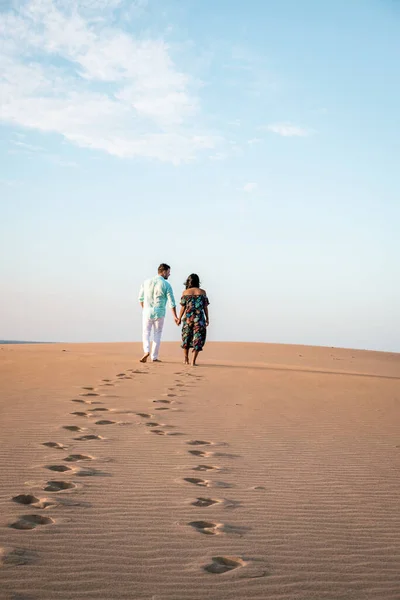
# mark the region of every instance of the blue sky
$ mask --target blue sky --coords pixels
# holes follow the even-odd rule
[[[0,29],[3,40],[0,67],[5,76],[0,84],[0,231],[1,257],[0,338],[65,341],[127,341],[140,339],[140,313],[136,298],[141,280],[154,274],[160,261],[172,264],[171,282],[178,298],[187,274],[198,272],[211,299],[209,339],[309,344],[400,351],[399,209],[400,3],[394,0],[279,0],[217,0],[70,0],[34,0],[11,2],[0,3]],[[163,339],[179,340],[179,332],[170,319]]]

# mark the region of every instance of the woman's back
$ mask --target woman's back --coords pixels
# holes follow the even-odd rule
[[[206,293],[205,290],[196,287],[192,287],[192,288],[185,289],[183,292],[183,295],[191,295],[195,296],[200,295],[204,295],[205,297]]]

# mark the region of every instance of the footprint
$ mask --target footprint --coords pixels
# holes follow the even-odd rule
[[[103,384],[105,385],[103,386],[114,387],[114,384],[110,383],[106,383],[107,384]]]
[[[69,467],[64,465],[48,465],[44,467],[50,470],[57,472],[64,472],[71,471],[73,470]]]
[[[240,455],[237,454],[225,453],[224,453],[217,452],[212,454],[216,457],[231,458],[240,458]]]
[[[4,548],[0,548],[0,566],[4,565],[19,566],[24,565],[31,564],[37,561],[38,557],[37,552],[29,550],[25,548],[17,548],[7,551]]]
[[[89,392],[87,393],[81,394],[81,396],[86,397],[96,397],[100,395],[101,394],[99,394],[95,392]]]
[[[100,440],[104,439],[104,438],[98,435],[92,434],[86,434],[86,435],[75,438],[73,439],[81,441],[94,440]]]
[[[89,412],[109,412],[109,409],[107,408],[102,407],[98,407],[98,408],[89,409]]]
[[[188,452],[193,455],[195,456],[208,457],[213,456],[214,453],[201,450],[189,450]]]
[[[93,460],[93,457],[81,454],[72,454],[62,460],[69,462],[76,462],[86,460]]]
[[[176,436],[180,436],[185,435],[184,433],[176,432],[167,432],[163,430],[159,429],[153,429],[152,428],[151,433],[154,433],[158,435]]]
[[[85,468],[87,469],[82,469],[76,472],[76,475],[82,477],[95,476],[99,476],[104,475],[106,474],[97,469],[89,468]]]
[[[168,397],[176,397],[176,394],[170,393],[164,394]]]
[[[74,425],[69,425],[67,426],[63,426],[63,430],[64,429],[75,432],[82,432],[86,430],[86,428],[82,428],[78,426]]]
[[[153,403],[158,403],[169,404],[173,402],[173,401],[165,399],[161,399],[157,400],[153,400]]]
[[[55,442],[53,442],[49,441],[51,442],[46,442],[41,445],[43,445],[51,448],[63,450],[67,447],[62,444]]]
[[[204,521],[194,521],[189,523],[190,526],[194,528],[201,533],[209,535],[216,535],[222,532],[220,530],[222,524]]]
[[[87,418],[91,416],[92,415],[89,415],[85,412],[77,411],[75,411],[69,414],[80,417],[87,417]]]
[[[123,377],[127,374],[125,373],[121,373],[117,374],[117,377]]]
[[[107,420],[100,420],[95,422],[96,425],[107,425],[116,424],[116,422],[115,421]]]
[[[53,492],[57,492],[65,490],[70,489],[76,488],[76,484],[72,483],[73,482],[68,482],[56,480],[52,480],[47,482],[46,487],[43,489],[46,491]]]
[[[102,404],[102,402],[101,401],[97,401],[78,399],[73,399],[70,401],[77,403],[79,403],[89,405]]]
[[[205,487],[209,487],[210,486],[210,482],[208,480],[204,480],[200,478],[196,478],[188,477],[189,478],[184,478],[184,481],[199,486]]]
[[[152,418],[150,417],[154,416],[148,413],[134,413],[138,416],[145,418]]]
[[[193,468],[193,470],[198,471],[205,471],[216,470],[220,470],[220,467],[208,465],[198,465],[197,467]]]
[[[221,488],[223,488],[227,489],[235,487],[234,484],[229,483],[221,481],[218,481],[213,483],[213,486]]]
[[[212,443],[212,442],[201,440],[190,440],[186,442],[189,445],[211,445]]]
[[[12,498],[13,502],[24,505],[30,505],[36,508],[44,509],[56,505],[56,503],[48,501],[45,499],[40,499],[31,494],[21,494]]]
[[[204,567],[204,570],[210,573],[215,574],[222,574],[240,567],[242,567],[246,564],[244,560],[239,557],[231,556],[212,556],[212,562]]]
[[[192,502],[192,505],[199,507],[207,507],[211,506],[215,504],[221,503],[221,500],[216,499],[199,497],[195,500],[197,501]]]
[[[93,391],[96,389],[93,387],[82,387],[83,390]]]
[[[23,515],[15,522],[8,526],[15,529],[24,530],[30,530],[40,525],[46,525],[54,523],[53,519],[49,517],[44,517],[40,515]]]
[[[162,426],[162,425],[156,422],[147,422],[146,421],[145,426],[149,427],[153,427]]]
[[[107,382],[108,383],[112,381],[113,380],[107,379],[102,379],[103,382]]]
[[[169,410],[171,409],[168,407],[159,407],[154,410],[160,411]]]

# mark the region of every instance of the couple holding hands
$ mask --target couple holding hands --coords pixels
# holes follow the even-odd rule
[[[182,325],[182,347],[184,351],[184,363],[189,365],[189,349],[192,348],[192,365],[196,367],[196,361],[199,353],[203,348],[206,338],[206,329],[209,324],[208,306],[209,302],[205,290],[201,289],[198,275],[190,274],[185,283],[185,289],[180,300],[181,309],[178,317],[176,310],[176,305],[172,288],[168,281],[171,270],[169,265],[162,263],[158,268],[158,275],[145,281],[140,287],[139,300],[143,310],[143,343],[144,355],[139,361],[145,363],[150,357],[153,362],[159,362],[158,357],[164,323],[167,302],[174,316],[175,321],[178,326]],[[150,352],[150,338],[153,330],[153,343]]]

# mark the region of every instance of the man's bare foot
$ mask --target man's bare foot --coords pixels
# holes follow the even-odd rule
[[[145,353],[141,359],[140,360],[141,363],[146,363],[149,356],[149,353]]]
[[[153,359],[152,362],[163,362],[159,359]]]
[[[189,365],[189,360],[187,359],[185,359],[183,364],[185,365]]]

